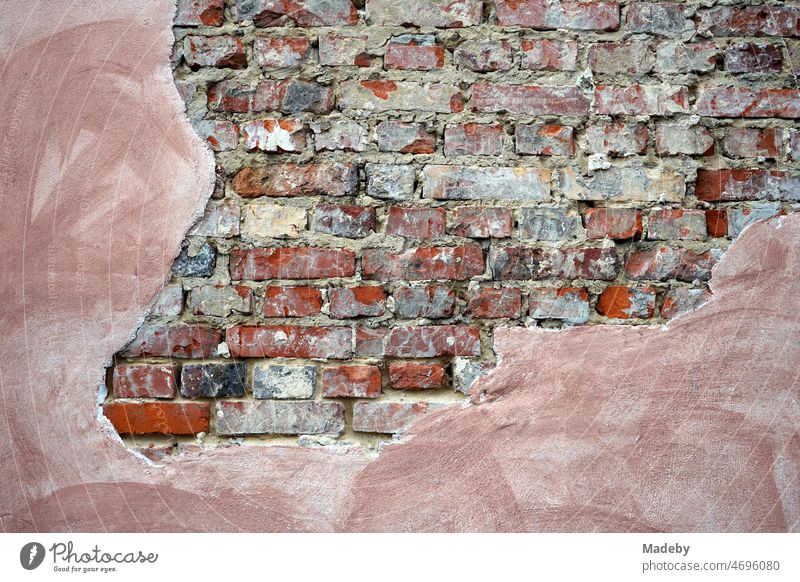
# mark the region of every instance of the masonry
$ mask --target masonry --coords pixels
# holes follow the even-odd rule
[[[584,2],[481,0],[294,0],[178,0],[172,63],[188,117],[217,157],[217,184],[203,218],[191,228],[168,282],[134,340],[115,356],[104,412],[128,443],[155,458],[181,444],[243,442],[377,445],[434,408],[462,402],[476,378],[493,366],[492,334],[497,326],[659,325],[706,302],[711,269],[734,237],[755,220],[793,211],[800,196],[797,69],[800,64],[800,7],[782,2]]]

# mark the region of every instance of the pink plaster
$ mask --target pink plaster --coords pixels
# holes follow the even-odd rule
[[[595,530],[800,531],[800,407],[798,403],[800,283],[800,218],[783,216],[747,229],[714,271],[712,301],[663,328],[592,326],[557,332],[512,328],[495,336],[502,363],[476,387],[475,405],[428,414],[400,441],[375,456],[353,448],[237,447],[190,451],[157,467],[133,455],[99,419],[95,401],[107,361],[129,338],[162,284],[185,231],[201,212],[213,181],[213,161],[182,115],[169,66],[172,2],[165,0],[144,3],[59,0],[38,12],[4,10],[0,68],[0,218],[3,333],[0,337],[0,480],[0,518],[3,531],[340,531],[344,530],[485,531]]]

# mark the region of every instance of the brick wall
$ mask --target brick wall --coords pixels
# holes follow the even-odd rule
[[[526,0],[313,0],[178,0],[173,61],[177,85],[197,132],[207,140],[218,160],[218,183],[203,219],[190,230],[167,285],[135,340],[117,355],[104,412],[135,447],[150,443],[168,447],[203,432],[209,444],[233,437],[284,443],[288,435],[304,435],[300,442],[378,442],[434,408],[463,399],[474,377],[493,365],[492,337],[495,327],[662,323],[707,301],[710,270],[733,238],[753,220],[791,211],[800,197],[799,91],[794,73],[800,63],[800,7],[795,3],[771,2],[569,2]]]

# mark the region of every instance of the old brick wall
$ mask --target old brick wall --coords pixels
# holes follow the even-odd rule
[[[359,442],[372,447],[432,408],[463,400],[474,378],[493,365],[492,337],[495,327],[662,323],[706,301],[711,269],[731,241],[753,220],[792,211],[800,196],[797,68],[800,56],[800,5],[789,2],[574,2],[510,0],[294,0],[178,0],[173,59],[176,81],[197,132],[206,137],[218,160],[218,183],[203,219],[189,232],[171,278],[134,341],[116,356],[104,411],[121,433],[154,457],[199,434],[205,443],[245,440],[304,443]]]

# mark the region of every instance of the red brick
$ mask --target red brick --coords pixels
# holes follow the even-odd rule
[[[436,37],[432,35],[414,35],[408,34],[397,37],[393,37],[387,44],[384,59],[384,68],[388,70],[394,69],[411,70],[431,70],[444,67],[444,46],[436,42]]]
[[[191,435],[209,431],[209,403],[181,402],[133,402],[113,401],[103,404],[103,413],[111,422],[119,433],[136,435],[151,434],[182,435]]]
[[[139,330],[134,340],[120,352],[123,357],[164,357],[187,358],[207,358],[213,356],[222,340],[221,333],[207,326],[199,325],[174,324],[170,325],[158,324],[145,324]]]
[[[704,116],[727,118],[763,118],[767,117],[796,118],[800,117],[800,90],[785,88],[754,89],[742,87],[717,86],[699,90],[695,106],[697,114]]]
[[[455,308],[456,298],[456,291],[443,286],[425,286],[423,287],[403,287],[396,290],[393,295],[395,302],[395,317],[406,319],[425,318],[433,319],[440,318],[447,318],[452,316]]]
[[[413,154],[428,154],[436,151],[436,134],[426,131],[422,123],[408,123],[396,121],[382,121],[376,127],[376,134],[379,150],[384,151],[390,151]]]
[[[589,308],[588,293],[585,289],[579,288],[566,287],[564,288],[541,288],[532,290],[529,299],[529,308],[530,316],[535,319],[550,319],[561,320],[567,323],[578,324],[587,322],[589,315]]]
[[[795,37],[800,36],[800,9],[796,7],[790,7],[770,5],[759,5],[757,6],[721,6],[706,10],[699,10],[697,14],[699,34],[709,32],[716,36],[772,36]]]
[[[444,325],[440,326],[404,326],[391,328],[385,343],[385,356],[390,357],[413,358],[428,358],[446,356],[477,356],[481,354],[480,335],[477,327],[462,325]]]
[[[378,317],[384,315],[386,296],[381,286],[362,286],[349,288],[335,288],[329,290],[330,316],[338,319],[360,317]]]
[[[518,124],[516,128],[515,137],[516,153],[549,156],[571,156],[575,154],[574,131],[572,127],[557,125],[528,125]]]
[[[241,125],[245,149],[250,152],[258,150],[269,152],[301,152],[306,146],[306,129],[305,124],[297,120],[283,119],[262,119],[247,121]]]
[[[706,210],[706,223],[708,236],[715,238],[725,238],[728,234],[728,223],[727,210],[725,209]]]
[[[321,312],[322,302],[322,296],[319,289],[311,287],[294,287],[270,286],[265,289],[263,313],[264,317],[301,317],[317,315]]]
[[[549,39],[522,39],[521,44],[522,55],[521,60],[521,68],[530,70],[547,71],[574,71],[577,67],[577,42]]]
[[[510,69],[513,65],[513,53],[510,42],[503,40],[481,39],[463,41],[454,51],[453,60],[455,65],[476,72],[485,72]]]
[[[337,366],[324,368],[322,378],[323,396],[330,398],[376,398],[380,395],[382,381],[380,367],[368,365],[352,365],[350,366]]]
[[[706,289],[681,288],[670,289],[666,296],[661,311],[662,318],[670,319],[698,308],[710,299],[711,293]]]
[[[615,155],[625,155],[634,154],[641,155],[646,153],[649,137],[649,132],[646,125],[641,124],[613,123],[602,125],[590,125],[586,130],[587,147],[590,152]]]
[[[460,207],[452,210],[449,214],[447,229],[448,233],[457,236],[473,238],[505,238],[511,236],[513,225],[513,216],[511,210],[507,208],[483,207]]]
[[[469,296],[467,309],[470,315],[477,318],[515,318],[520,316],[521,312],[521,290],[514,288],[482,288],[471,292]]]
[[[501,154],[505,137],[505,130],[501,124],[489,124],[467,123],[466,124],[446,125],[444,136],[444,153],[448,156],[477,155],[490,155],[495,156]]]
[[[723,142],[723,148],[727,156],[738,158],[776,158],[781,155],[783,136],[783,130],[776,128],[756,128],[730,127],[725,130]]]
[[[187,64],[191,69],[196,70],[202,67],[208,67],[242,69],[248,66],[243,44],[237,36],[195,36],[189,35],[184,38],[183,53]]]
[[[620,14],[619,5],[615,2],[597,2],[593,1],[581,2],[568,0],[564,1],[557,0],[545,2],[541,0],[496,0],[496,8],[498,24],[502,26],[521,26],[541,30],[571,29],[580,30],[613,31],[619,29],[620,23]]]
[[[665,85],[633,85],[626,87],[616,87],[597,85],[595,92],[595,113],[603,115],[644,115],[663,116],[675,113],[688,113],[689,103],[688,90],[684,87]]]
[[[283,325],[268,325],[266,326],[234,326],[227,329],[226,340],[232,356],[236,357],[277,358],[302,358],[349,359],[352,355],[351,340],[353,331],[347,327],[310,327]]]
[[[301,27],[335,26],[344,26],[355,25],[358,21],[358,12],[351,0],[327,0],[323,2],[316,0],[235,0],[230,2],[232,15],[237,23],[246,20],[252,20],[257,27],[285,26],[288,20]]]
[[[710,252],[699,253],[682,248],[676,248],[661,246],[653,249],[633,252],[628,255],[625,267],[625,273],[628,278],[635,280],[659,280],[663,281],[673,279],[690,282],[696,280],[709,281],[714,261]]]
[[[358,169],[352,164],[331,162],[306,165],[288,164],[280,164],[264,166],[250,166],[244,168],[236,174],[231,185],[239,196],[249,198],[264,196],[277,197],[310,196],[320,195],[329,196],[342,196],[354,194],[358,187]]]
[[[627,16],[628,26],[632,32],[654,34],[673,37],[680,36],[685,32],[693,32],[695,23],[685,18],[685,10],[682,4],[671,2],[660,2],[656,3],[646,2],[635,2],[629,5]]]
[[[594,239],[610,238],[616,240],[627,240],[641,237],[643,230],[642,214],[639,210],[626,208],[593,208],[587,210],[584,216],[587,238]]]
[[[172,398],[176,395],[177,381],[177,366],[173,364],[122,364],[115,367],[113,373],[113,390],[115,398]]]
[[[390,328],[384,327],[379,327],[373,328],[362,326],[358,326],[355,330],[355,355],[363,357],[383,357],[385,349],[384,347],[390,332]]]
[[[376,208],[350,205],[321,205],[316,207],[314,217],[314,231],[346,238],[364,238],[375,230],[376,220]]]
[[[621,286],[610,286],[603,291],[598,298],[596,309],[598,313],[610,318],[620,319],[641,318],[651,318],[655,310],[656,291],[652,288],[633,288]]]
[[[258,37],[254,40],[253,51],[254,59],[259,67],[272,69],[281,68],[299,68],[308,61],[312,52],[311,38],[305,37]]]
[[[413,403],[407,402],[376,402],[362,401],[354,403],[353,412],[353,430],[359,432],[390,433],[399,433],[405,431],[417,420],[424,415],[446,406],[438,403],[417,402]]]
[[[318,279],[353,276],[355,272],[355,254],[349,249],[330,249],[311,247],[298,247],[296,248],[272,248],[232,249],[230,255],[230,273],[233,280],[304,279]]]
[[[399,390],[420,390],[445,388],[448,384],[448,380],[445,368],[440,364],[422,364],[407,362],[393,362],[389,364],[389,372],[392,388]]]
[[[441,208],[414,208],[392,207],[389,212],[387,220],[386,235],[397,235],[416,240],[441,238],[445,235],[446,215],[445,210]]]
[[[716,170],[698,169],[695,187],[695,193],[698,199],[705,201],[739,201],[764,199],[777,200],[797,200],[800,196],[800,174],[781,171],[774,171],[755,169],[732,169]]]
[[[613,280],[617,273],[617,255],[615,247],[584,247],[557,249],[515,246],[492,249],[489,256],[489,264],[495,280],[525,280],[560,279],[586,279]]]
[[[759,44],[747,42],[730,45],[723,52],[725,70],[731,73],[752,73],[781,72],[783,67],[783,54],[782,47],[777,44]]]
[[[655,61],[650,43],[638,41],[634,42],[606,42],[589,45],[588,60],[589,68],[594,72],[608,75],[613,74],[640,75],[649,73],[655,65]]]
[[[464,280],[481,275],[484,271],[483,253],[480,247],[475,245],[465,245],[454,247],[431,247],[412,249],[397,253],[376,249],[365,250],[362,259],[362,274],[365,279],[400,280],[433,280],[437,279]]]
[[[224,9],[223,0],[178,0],[175,21],[175,26],[222,26],[224,19],[223,11]]]
[[[505,112],[532,115],[546,115],[581,116],[587,114],[590,105],[579,88],[572,86],[567,87],[512,85],[477,83],[473,85],[470,106],[473,112],[492,113]]]
[[[700,210],[680,209],[659,209],[652,211],[648,218],[648,231],[647,238],[651,240],[704,240],[707,236],[705,211]]]

